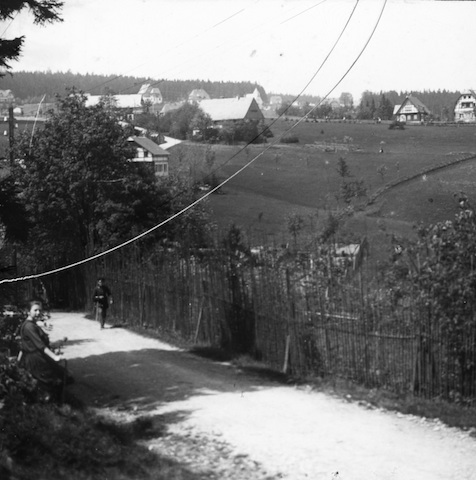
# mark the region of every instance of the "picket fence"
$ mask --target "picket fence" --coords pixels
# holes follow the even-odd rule
[[[98,276],[104,276],[114,294],[114,305],[110,313],[115,322],[173,333],[196,345],[220,348],[232,354],[250,355],[272,368],[299,377],[341,377],[372,387],[385,388],[398,393],[411,393],[427,397],[472,403],[476,397],[476,330],[473,326],[449,336],[426,309],[409,299],[398,308],[389,308],[388,303],[381,300],[378,285],[366,271],[365,264],[356,272],[349,264],[344,275],[333,276],[331,268],[324,272],[308,262],[265,261],[227,251],[199,251],[186,255],[174,250],[159,250],[146,255],[133,245],[85,267],[83,273],[87,285],[92,288]],[[86,300],[92,311],[91,299]]]

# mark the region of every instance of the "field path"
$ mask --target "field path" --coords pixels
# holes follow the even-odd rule
[[[119,415],[167,419],[168,430],[164,435],[148,440],[149,448],[189,465],[192,470],[206,475],[196,478],[323,480],[334,478],[351,480],[476,480],[476,440],[464,432],[422,419],[365,407],[329,396],[305,387],[284,386],[241,371],[229,364],[213,362],[153,339],[147,338],[121,328],[107,328],[100,331],[98,324],[79,313],[53,312],[51,339],[55,341],[67,337],[63,353],[77,382],[70,389],[74,395],[103,412]]]

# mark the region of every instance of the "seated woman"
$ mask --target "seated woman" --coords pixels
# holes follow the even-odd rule
[[[67,373],[64,367],[59,364],[61,357],[51,350],[49,338],[45,331],[37,324],[42,318],[42,306],[40,301],[31,301],[30,308],[27,318],[22,325],[20,330],[21,340],[21,360],[22,364],[38,382],[40,388],[46,393],[45,400],[55,399],[59,400],[62,388],[66,382],[71,384],[72,378]]]

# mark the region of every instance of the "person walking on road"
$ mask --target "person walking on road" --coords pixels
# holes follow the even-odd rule
[[[103,329],[104,327],[107,315],[107,311],[110,305],[113,303],[111,291],[105,283],[104,278],[99,278],[93,294],[93,302],[96,308],[96,320],[100,320],[100,328]]]

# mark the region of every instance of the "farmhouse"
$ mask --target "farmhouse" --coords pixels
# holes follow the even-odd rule
[[[199,104],[202,110],[211,117],[213,122],[215,122],[249,120],[263,120],[264,116],[255,98],[246,96],[246,97],[227,98],[221,99],[202,100]]]
[[[141,86],[141,87],[137,95],[141,95],[143,103],[147,102],[151,105],[155,105],[163,103],[163,98],[159,88],[153,87],[149,84],[145,84]]]
[[[469,90],[461,95],[457,101],[454,110],[454,117],[455,121],[459,122],[463,122],[472,123],[476,122],[476,94],[473,90]]]
[[[192,90],[188,97],[188,100],[190,103],[199,102],[203,100],[210,99],[210,97],[208,93],[203,89],[195,89],[193,90]]]
[[[170,153],[166,151],[150,139],[145,137],[133,136],[127,140],[133,143],[136,148],[136,156],[131,160],[135,162],[144,162],[149,164],[156,177],[168,177],[168,166]]]
[[[142,113],[147,109],[157,109],[157,106],[163,102],[163,99],[159,89],[148,84],[143,84],[137,94],[117,94],[111,96],[112,100],[111,100],[115,107],[123,111],[123,112],[128,119],[132,119],[134,115]],[[96,95],[86,94],[86,107],[94,106],[103,101],[106,97],[102,95]]]
[[[250,98],[254,98],[256,101],[259,107],[261,108],[266,104],[268,103],[268,98],[266,93],[262,87],[258,86],[256,86],[253,92],[249,94],[246,94],[245,97]]]
[[[425,121],[431,114],[428,108],[418,99],[410,95],[411,96],[407,96],[401,105],[395,105],[393,114],[396,116],[396,120],[404,123],[421,122]]]

